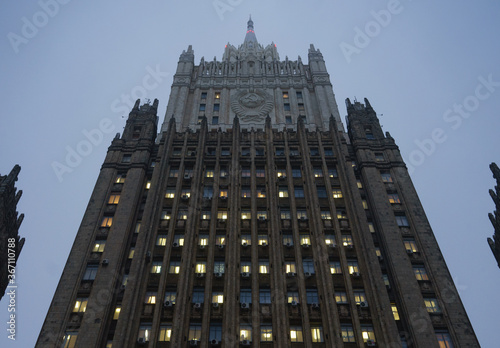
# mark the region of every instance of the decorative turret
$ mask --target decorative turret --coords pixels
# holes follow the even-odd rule
[[[245,38],[244,43],[248,45],[248,43],[256,44],[258,43],[254,30],[253,22],[250,15],[249,21],[247,23],[247,30]]]

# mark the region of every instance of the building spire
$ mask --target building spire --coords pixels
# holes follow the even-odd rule
[[[255,35],[253,22],[250,15],[249,19],[247,23],[247,30],[244,42],[245,44],[248,43],[257,43],[256,35]]]

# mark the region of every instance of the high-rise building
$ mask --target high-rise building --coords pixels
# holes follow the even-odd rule
[[[489,192],[493,200],[496,209],[493,213],[489,213],[489,218],[494,228],[493,238],[488,238],[487,240],[499,267],[500,267],[500,196],[499,198],[500,190],[500,170],[495,162],[490,164],[490,169],[493,173],[493,177],[496,181],[495,192],[491,188]]]
[[[228,44],[221,61],[202,61],[196,66],[191,46],[181,54],[161,130],[158,134],[157,100],[140,105],[139,99],[129,115],[123,134],[112,141],[37,343],[36,347],[290,347],[480,347],[394,139],[383,133],[376,114],[369,102],[347,101],[347,133],[342,123],[322,54],[311,45],[306,66],[301,59],[280,61],[276,45],[260,46],[250,19],[245,40],[238,48]]]
[[[7,175],[3,176],[0,175],[0,299],[3,297],[7,288],[11,287],[8,298],[14,300],[13,304],[15,305],[16,287],[16,278],[15,269],[18,257],[26,239],[19,237],[19,228],[24,218],[24,213],[18,216],[17,205],[22,195],[22,190],[17,191],[15,184],[21,169],[20,165],[15,165],[11,172]]]

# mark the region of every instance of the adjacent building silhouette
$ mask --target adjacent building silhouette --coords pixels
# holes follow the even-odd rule
[[[487,240],[493,253],[499,267],[500,269],[500,214],[499,216],[500,208],[500,197],[499,199],[500,191],[500,170],[495,162],[490,164],[490,169],[497,184],[494,191],[490,189],[489,192],[495,204],[496,209],[493,213],[489,213],[489,218],[494,228],[494,233],[493,238],[488,238]]]
[[[18,216],[17,206],[22,194],[21,190],[17,191],[15,184],[21,169],[20,165],[16,165],[8,175],[0,176],[0,299],[4,296],[8,285],[15,285],[16,281],[15,267],[17,262],[18,257],[24,244],[25,239],[19,236],[18,231],[24,217],[24,213]]]
[[[38,340],[36,347],[353,347],[480,347],[394,139],[383,132],[376,114],[369,102],[347,101],[347,133],[344,129],[321,51],[310,45],[307,65],[300,60],[280,60],[276,45],[261,46],[258,42],[250,19],[245,39],[239,47],[227,44],[222,60],[195,62],[191,46],[181,54],[162,126],[158,133],[158,100],[141,104],[138,100],[129,115],[123,134],[112,141]]]

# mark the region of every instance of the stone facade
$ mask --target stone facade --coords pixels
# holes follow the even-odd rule
[[[478,343],[393,137],[383,133],[376,114],[366,98],[364,104],[347,100],[348,132],[344,132],[320,51],[311,47],[308,67],[299,62],[279,62],[275,46],[259,46],[250,20],[245,41],[238,49],[228,45],[222,63],[216,61],[195,67],[192,49],[182,53],[163,124],[157,135],[157,99],[152,105],[135,103],[122,136],[113,139],[36,346],[41,347],[350,347],[375,346],[382,347],[479,347]],[[284,95],[289,101],[291,123],[285,122]],[[212,109],[218,103],[219,123],[214,125]],[[301,113],[299,95],[304,103],[305,119]],[[199,109],[206,99],[204,115]]]

